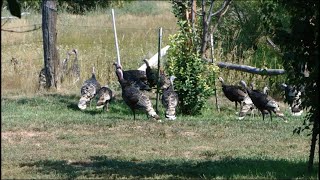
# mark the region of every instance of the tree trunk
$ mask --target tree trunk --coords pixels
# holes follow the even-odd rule
[[[313,168],[314,157],[316,145],[317,139],[318,134],[319,136],[319,119],[316,118],[319,118],[319,112],[318,115],[314,116],[314,123],[312,131],[312,134],[311,145],[309,157],[308,166],[308,171],[311,172],[312,172]]]
[[[42,24],[43,38],[44,60],[46,79],[46,88],[48,89],[54,87],[58,89],[60,84],[58,74],[59,76],[59,60],[56,46],[57,36],[56,29],[57,13],[56,4],[56,0],[43,0],[42,3]]]

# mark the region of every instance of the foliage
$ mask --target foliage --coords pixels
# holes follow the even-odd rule
[[[291,16],[290,23],[290,29],[286,29],[281,26],[274,25],[274,32],[276,43],[280,44],[282,48],[284,61],[284,66],[288,74],[288,81],[290,84],[301,85],[305,85],[305,95],[302,104],[304,108],[310,109],[310,115],[307,119],[312,123],[318,117],[318,113],[319,94],[318,87],[316,82],[319,76],[319,60],[318,41],[319,13],[318,9],[319,5],[318,1],[310,1],[288,2],[283,1],[282,5],[287,9]],[[307,76],[304,68],[307,63],[307,68],[308,74]],[[309,123],[305,123],[307,129],[310,129]],[[272,17],[272,14],[268,16]]]
[[[88,11],[93,10],[98,7],[102,8],[113,7],[123,7],[124,4],[132,2],[132,0],[122,1],[124,0],[114,0],[112,1],[100,0],[58,0],[57,7],[58,10],[64,10],[69,13],[76,14],[83,14]],[[20,2],[23,8],[27,10],[28,9],[29,9],[40,12],[42,1],[43,0],[31,0],[33,1],[27,0],[20,0]]]
[[[302,100],[302,106],[309,111],[302,126],[298,127],[294,130],[294,133],[299,133],[306,129],[311,129],[312,138],[311,139],[311,145],[308,168],[312,169],[316,143],[319,132],[319,92],[317,82],[319,75],[319,6],[319,1],[305,1],[293,1],[295,2],[287,1],[271,1],[270,4],[276,4],[285,8],[290,16],[290,24],[289,28],[284,27],[278,18],[274,15],[273,11],[266,11],[265,14],[271,25],[274,38],[276,43],[280,45],[283,53],[284,65],[288,75],[288,83],[298,86],[303,85],[305,90]]]
[[[210,82],[214,81],[215,73],[217,70],[217,68],[213,68],[215,65],[208,65],[201,60],[201,55],[198,49],[200,40],[200,36],[197,32],[193,33],[192,28],[186,21],[179,21],[178,24],[180,26],[180,30],[174,35],[170,37],[170,47],[168,51],[167,70],[170,75],[172,74],[176,76],[177,78],[175,82],[175,89],[178,91],[180,104],[179,109],[184,114],[200,114],[201,110],[204,106],[209,96],[213,94],[214,89],[210,86]]]
[[[263,12],[268,11],[274,12],[274,18],[277,18],[278,24],[288,27],[289,17],[285,10],[281,7],[276,5],[269,5],[271,1],[232,1],[229,8],[222,21],[220,22],[218,30],[213,33],[216,50],[215,57],[220,59],[222,61],[239,64],[243,64],[259,68],[274,69],[283,69],[283,61],[280,53],[267,43],[267,37],[272,39],[273,37],[271,33],[272,29],[267,28],[268,21]],[[274,76],[262,76],[250,74],[245,74],[245,80],[255,82],[257,88],[261,88],[266,85],[274,91],[272,96],[277,95],[279,98],[281,90],[278,86],[286,80],[286,75]],[[233,75],[237,77],[242,73],[240,72],[229,72],[228,70],[227,75]],[[214,17],[212,24],[216,24],[217,23]]]

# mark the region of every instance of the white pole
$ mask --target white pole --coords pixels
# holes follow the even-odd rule
[[[214,55],[214,46],[213,39],[213,35],[212,33],[210,37],[211,46],[211,50],[212,60],[212,64],[215,60]]]
[[[113,26],[115,41],[115,43],[117,55],[117,62],[120,66],[121,65],[120,60],[120,54],[118,44],[117,36],[116,29],[115,20],[114,13],[114,9],[112,9],[112,14]]]

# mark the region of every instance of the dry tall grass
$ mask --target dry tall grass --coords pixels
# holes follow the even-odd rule
[[[85,16],[62,13],[58,13],[57,31],[58,35],[57,46],[60,60],[66,59],[66,52],[74,48],[78,49],[81,74],[80,80],[77,84],[73,84],[69,81],[63,84],[61,90],[73,93],[78,93],[79,87],[84,80],[90,77],[92,66],[95,66],[98,80],[103,84],[108,84],[117,87],[114,71],[112,64],[116,59],[116,52],[114,42],[114,35],[112,25],[111,9],[107,9],[89,13]],[[136,69],[143,64],[142,59],[149,58],[157,52],[158,48],[158,28],[163,27],[163,45],[168,44],[168,36],[176,31],[176,20],[170,9],[170,2],[157,2],[152,4],[161,12],[150,15],[128,14],[122,12],[117,15],[119,11],[115,10],[116,23],[120,52],[122,63],[125,69]],[[2,31],[1,42],[1,67],[2,94],[32,94],[37,91],[38,81],[38,75],[41,69],[44,65],[43,57],[42,36],[42,31],[40,29],[36,31],[25,33],[15,33]],[[31,29],[36,25],[41,26],[41,15],[37,14],[32,14],[21,19],[15,19],[11,20],[4,25],[2,29],[7,29],[19,31]],[[15,71],[11,60],[15,57],[18,61]]]
[[[81,74],[80,81],[75,84],[68,80],[63,83],[60,91],[67,93],[79,93],[79,87],[84,80],[90,77],[92,66],[96,67],[97,77],[101,84],[107,84],[117,90],[118,86],[112,64],[117,58],[114,42],[114,34],[112,26],[112,22],[111,9],[97,9],[96,11],[87,13],[86,15],[73,15],[60,12],[58,15],[57,30],[58,36],[57,46],[60,60],[66,59],[66,52],[74,48],[78,49]],[[149,58],[158,51],[158,31],[159,27],[163,27],[163,47],[168,44],[168,38],[170,34],[174,34],[177,30],[176,20],[172,11],[170,2],[161,1],[147,3],[146,2],[121,9],[115,9],[116,24],[121,57],[122,63],[125,69],[136,69],[143,64],[142,59]],[[36,31],[25,33],[15,33],[2,31],[1,42],[1,67],[2,94],[33,94],[37,92],[38,80],[38,75],[44,64],[43,60],[42,31],[40,29]],[[236,84],[242,79],[255,82],[257,88],[261,89],[266,85],[276,87],[273,83],[284,77],[265,77],[237,71],[232,71],[222,68],[218,76],[222,76],[229,84]],[[41,15],[37,13],[32,14],[19,19],[10,20],[2,28],[19,31],[34,28],[35,25],[41,28]],[[215,49],[215,58],[219,61],[224,61],[238,63],[233,61],[234,57],[237,53],[237,49],[223,56],[222,43],[227,43],[233,40],[227,40],[222,42],[217,42]],[[253,55],[248,51],[245,59],[237,60],[244,64],[255,66],[255,64],[250,64]],[[13,57],[18,60],[18,64],[15,69],[10,61]]]

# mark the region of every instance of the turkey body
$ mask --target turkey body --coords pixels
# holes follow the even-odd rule
[[[152,69],[149,64],[147,60],[147,59],[142,60],[145,62],[146,66],[146,74],[148,85],[151,87],[149,88],[153,88],[156,87],[157,83],[157,69]]]
[[[244,100],[247,95],[241,86],[231,85],[226,85],[221,77],[219,77],[219,79],[222,84],[222,90],[224,94],[231,102],[235,102],[235,108],[237,111],[237,104],[238,102],[241,106],[242,101],[244,101]]]
[[[141,90],[143,90],[150,91],[151,89],[149,85],[148,85],[146,73],[145,71],[137,70],[125,70],[127,71],[123,71],[123,78],[126,80],[134,83],[136,87],[137,87]]]
[[[102,86],[104,87],[101,87],[97,93],[97,97],[99,98],[97,102],[96,108],[101,109],[99,108],[103,108],[107,111],[109,111],[109,108],[110,100],[111,102],[114,97],[114,94],[112,90],[107,86]]]
[[[155,119],[160,119],[160,118],[153,109],[152,104],[148,96],[142,92],[139,88],[135,86],[134,82],[129,81],[124,78],[124,76],[121,65],[116,64],[115,62],[114,64],[116,68],[116,74],[118,78],[119,83],[120,83],[122,91],[122,97],[124,101],[129,107],[132,111],[134,116],[134,121],[135,119],[135,111],[139,109],[145,112],[150,116]]]
[[[299,116],[303,113],[303,109],[301,105],[301,96],[304,91],[304,87],[302,86],[298,88],[296,86],[292,85],[288,85],[284,83],[280,86],[284,89],[285,93],[285,102],[288,103],[291,113],[295,116]]]
[[[166,109],[165,116],[170,120],[175,120],[176,118],[176,108],[178,104],[178,95],[174,90],[173,80],[175,79],[175,76],[171,76],[170,79],[170,86],[165,89],[163,89],[162,98],[162,103],[163,105]]]
[[[78,104],[78,107],[82,110],[86,109],[87,105],[87,103],[91,101],[96,95],[98,91],[101,87],[100,83],[97,80],[95,74],[94,67],[93,69],[91,78],[86,80],[83,84],[80,91],[81,95],[81,97]]]
[[[254,91],[246,86],[246,84],[244,81],[240,81],[240,84],[244,87],[253,103],[256,107],[261,113],[264,121],[265,111],[266,111],[270,114],[270,118],[272,121],[272,112],[276,114],[278,116],[284,119],[284,115],[281,113],[279,113],[280,109],[278,104],[274,99],[267,95],[259,91]]]

